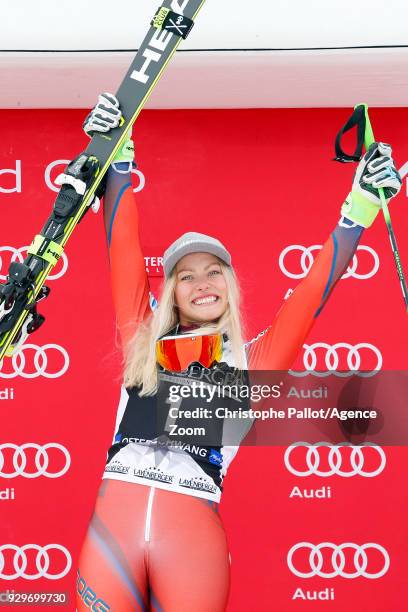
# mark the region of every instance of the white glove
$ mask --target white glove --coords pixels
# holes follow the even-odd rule
[[[120,125],[122,118],[122,112],[121,112],[118,99],[113,94],[105,92],[99,95],[97,104],[87,116],[83,124],[83,128],[85,132],[89,137],[93,136],[95,132],[105,133],[112,129],[117,127]]]
[[[383,188],[387,202],[399,192],[402,185],[402,181],[392,158],[392,149],[389,144],[381,143],[372,143],[359,164],[355,173],[351,192],[342,206],[341,213],[344,217],[364,227],[371,226],[381,207],[381,202],[378,189]]]

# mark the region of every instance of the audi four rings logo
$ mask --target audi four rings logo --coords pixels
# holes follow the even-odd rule
[[[35,378],[41,376],[51,379],[57,378],[63,376],[69,367],[69,356],[66,350],[62,347],[56,344],[48,344],[41,346],[33,344],[25,344],[12,356],[11,360],[4,360],[0,368],[0,378],[10,379],[19,376],[29,379]],[[12,372],[8,372],[4,371],[6,365],[10,365],[11,361]],[[27,356],[31,357],[29,365]]]
[[[64,546],[54,543],[44,546],[40,546],[36,544],[27,544],[20,547],[13,544],[5,544],[0,547],[0,579],[7,580],[14,580],[18,578],[24,578],[28,580],[34,580],[40,578],[46,578],[52,580],[60,579],[67,575],[71,568],[72,564],[72,559],[68,550]],[[63,564],[61,564],[61,554],[62,552]],[[35,556],[29,551],[35,551]],[[10,555],[9,550],[15,553]]]
[[[313,444],[305,442],[296,442],[287,448],[284,455],[284,463],[289,472],[296,476],[305,477],[312,475],[327,477],[335,475],[346,477],[358,475],[365,477],[375,477],[383,471],[386,464],[386,455],[382,448],[372,443],[366,443],[360,446],[355,446],[345,442],[337,445],[333,445],[327,442],[320,442]],[[370,464],[370,468],[364,469],[369,454],[376,456],[378,460],[374,468]],[[325,454],[324,467],[322,467],[323,461],[321,447],[326,447],[330,450]],[[296,453],[298,460],[295,468],[293,453]],[[295,452],[299,448],[305,450]]]
[[[27,255],[28,246],[25,246],[18,249],[10,246],[0,246],[0,280],[7,280],[8,265],[3,266],[4,253],[7,253],[8,264],[15,262],[23,263],[24,259]],[[47,277],[47,281],[50,280],[55,280],[63,276],[67,270],[68,266],[68,260],[66,254],[62,253],[60,260],[62,261],[62,267],[60,271],[56,273],[52,274]]]
[[[308,542],[300,542],[292,547],[289,551],[287,557],[288,566],[292,573],[301,578],[309,578],[317,576],[324,578],[342,577],[347,579],[362,577],[373,579],[381,578],[389,570],[390,560],[388,553],[384,547],[375,543],[370,543],[359,545],[349,542],[338,545],[329,542],[325,542],[315,545]],[[297,552],[309,551],[308,555],[302,564],[302,570],[310,566],[310,571],[301,571],[294,563],[293,558],[296,552],[299,564],[301,553]],[[345,552],[348,548],[355,551],[352,560],[346,563],[346,556]],[[378,557],[380,557],[382,567],[377,571],[369,570],[370,561],[373,567],[378,568]],[[331,551],[331,555],[325,560],[324,549]],[[322,571],[323,566],[332,566],[332,571]]]
[[[304,344],[303,364],[306,371],[297,371],[289,370],[291,375],[300,377],[305,376],[311,373],[316,376],[321,377],[326,377],[332,374],[339,377],[346,377],[352,374],[356,374],[362,377],[370,377],[376,374],[382,368],[382,355],[378,348],[371,344],[362,342],[354,345],[344,342],[340,342],[332,345],[322,342],[318,342],[311,345]],[[325,371],[315,371],[318,363],[318,351],[323,351]],[[362,359],[363,351],[366,359]],[[342,364],[340,357],[343,357]],[[373,356],[375,361],[372,361]],[[324,368],[319,367],[319,370]]]
[[[4,478],[8,479],[20,476],[27,478],[35,478],[40,476],[44,476],[50,478],[57,478],[63,476],[69,469],[71,462],[70,454],[66,448],[58,443],[49,443],[41,446],[35,443],[29,443],[18,445],[11,443],[4,443],[0,445],[0,478]],[[62,452],[64,462],[63,466],[57,470],[50,468],[50,459],[48,451],[55,450],[49,454],[53,457],[51,463],[61,463],[59,456]],[[30,449],[36,450],[35,454],[30,452]],[[31,464],[31,470],[27,469],[29,464]],[[3,468],[7,468],[7,464],[10,466],[5,471]],[[34,467],[36,471],[32,471]]]
[[[290,245],[281,252],[279,259],[279,266],[282,272],[288,277],[294,279],[300,279],[306,276],[314,262],[314,257],[313,252],[323,249],[323,245],[314,245],[307,247],[300,245]],[[361,273],[357,272],[358,266],[358,260],[356,252],[353,257],[350,265],[345,273],[342,277],[342,279],[353,277],[359,279],[368,279],[374,276],[377,272],[379,268],[379,258],[376,252],[371,247],[363,245],[358,245],[357,251],[364,251],[369,253],[372,258],[372,265],[370,270],[365,273]],[[289,271],[284,259],[293,251],[298,251],[301,253],[300,258],[300,272]]]

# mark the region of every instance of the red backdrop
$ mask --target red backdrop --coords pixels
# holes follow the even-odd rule
[[[102,217],[89,214],[75,231],[67,247],[66,271],[59,262],[60,278],[48,282],[53,292],[40,309],[47,317],[47,323],[29,339],[35,345],[24,350],[25,360],[6,361],[0,371],[1,450],[0,461],[0,591],[74,591],[76,561],[92,510],[113,428],[120,385],[120,352],[115,343],[115,328]],[[242,285],[248,338],[269,324],[288,290],[294,287],[307,268],[307,247],[322,244],[338,220],[340,205],[349,190],[354,167],[332,163],[334,136],[350,114],[346,109],[306,110],[174,111],[144,111],[134,131],[140,174],[134,176],[142,222],[142,240],[146,257],[159,258],[166,246],[184,231],[197,230],[217,236],[229,247]],[[221,508],[232,552],[232,586],[229,611],[270,610],[314,609],[319,603],[300,599],[299,588],[303,593],[328,589],[331,609],[387,610],[404,608],[406,574],[408,569],[405,477],[408,460],[405,447],[384,449],[384,462],[377,476],[296,476],[284,460],[285,448],[246,448],[242,448],[227,477]],[[318,344],[347,344],[338,348],[339,369],[346,369],[350,348],[361,343],[361,369],[375,368],[379,361],[383,369],[406,369],[408,336],[406,315],[383,219],[364,234],[352,271],[342,279],[310,334],[308,345],[316,343],[317,369],[324,369],[327,350]],[[63,167],[52,162],[72,159],[87,144],[80,128],[85,112],[71,111],[1,111],[0,116],[0,275],[4,278],[14,251],[30,243],[49,213],[54,197],[49,185]],[[286,558],[291,548],[300,542],[381,546],[366,549],[368,577],[300,577],[298,573],[312,571],[304,548],[294,553],[292,570]],[[404,169],[408,154],[408,111],[401,109],[373,109],[371,118],[377,137],[393,145],[398,168]],[[404,180],[403,192],[391,207],[402,259],[408,271],[408,241],[407,188]],[[36,550],[30,547],[20,556],[10,546],[58,544],[61,548],[48,549],[50,578],[45,576],[43,555],[40,576],[34,579]],[[295,486],[309,491],[330,487],[330,497],[312,498],[289,497]],[[330,549],[324,548],[322,572],[331,573],[341,562],[341,555],[332,560]],[[146,260],[154,289],[159,286],[161,268],[156,258]],[[353,549],[346,549],[346,574],[365,564],[362,556],[353,561]],[[14,448],[25,444],[54,445],[37,454],[35,447]],[[305,453],[291,458],[305,469]],[[343,455],[343,470],[351,472],[350,459]],[[302,354],[296,367],[305,369]],[[367,470],[374,457],[365,456]],[[51,478],[41,472],[62,474]],[[24,553],[28,568],[22,570]],[[73,599],[66,609],[75,610]]]

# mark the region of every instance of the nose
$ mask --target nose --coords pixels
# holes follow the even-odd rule
[[[207,275],[203,275],[203,276],[198,277],[196,281],[196,290],[201,291],[207,290],[210,285]]]

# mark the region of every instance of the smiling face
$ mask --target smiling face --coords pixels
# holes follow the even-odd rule
[[[226,312],[228,301],[228,292],[226,282],[218,258],[208,253],[194,253],[185,256],[177,263],[175,271],[176,276],[175,297],[175,302],[178,308],[180,325],[188,326],[195,322],[199,324],[213,322],[219,319]]]

